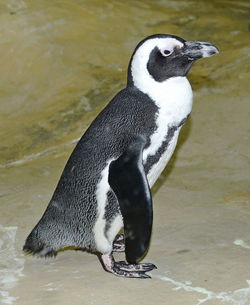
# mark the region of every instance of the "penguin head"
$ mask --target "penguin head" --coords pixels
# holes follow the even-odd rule
[[[146,38],[139,43],[135,49],[130,61],[128,72],[128,85],[136,85],[137,82],[141,83],[143,79],[150,78],[156,82],[162,83],[171,77],[186,76],[192,65],[197,59],[211,56],[218,53],[218,49],[210,43],[197,41],[187,41],[177,36],[165,34],[156,34]]]

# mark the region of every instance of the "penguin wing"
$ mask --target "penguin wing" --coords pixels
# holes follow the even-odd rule
[[[124,224],[125,248],[126,258],[129,263],[135,263],[144,256],[149,246],[152,227],[153,214],[151,193],[143,166],[142,155],[143,149],[146,143],[145,137],[141,136],[137,136],[134,141],[130,144],[127,150],[117,159],[110,164],[108,181],[118,200]]]

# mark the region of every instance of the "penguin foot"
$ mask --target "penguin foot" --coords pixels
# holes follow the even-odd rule
[[[125,234],[118,234],[115,239],[113,243],[113,252],[124,252],[125,250],[124,235]]]
[[[147,272],[157,268],[154,264],[149,263],[135,264],[130,264],[124,261],[116,262],[115,262],[112,254],[104,254],[100,256],[99,257],[101,262],[105,270],[117,276],[131,278],[138,278],[142,279],[151,278],[150,276],[145,273]]]
[[[130,264],[125,261],[121,261],[119,262],[115,262],[116,267],[117,266],[119,266],[120,269],[126,271],[147,272],[157,268],[154,264],[148,263],[134,264]]]

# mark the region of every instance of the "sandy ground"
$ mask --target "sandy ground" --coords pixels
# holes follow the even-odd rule
[[[167,5],[162,2],[138,1],[130,7],[119,1],[108,1],[100,6],[96,1],[8,1],[0,1],[1,47],[1,113],[1,165],[0,246],[0,295],[2,304],[33,305],[47,304],[62,305],[164,304],[175,305],[250,305],[250,234],[249,149],[249,80],[250,72],[248,39],[249,5],[247,1],[205,1],[198,7],[194,1],[179,2],[173,1]],[[96,256],[80,251],[65,251],[58,254],[57,258],[45,260],[24,256],[21,250],[25,238],[41,216],[52,194],[64,165],[76,142],[90,122],[109,100],[125,83],[127,62],[135,44],[143,37],[156,32],[173,33],[188,39],[208,40],[218,45],[221,52],[219,56],[197,62],[189,78],[195,92],[192,116],[183,128],[176,152],[169,165],[153,189],[154,199],[154,225],[150,251],[144,260],[156,264],[158,269],[151,272],[152,280],[139,280],[118,278],[104,272]],[[120,253],[116,258],[124,259]]]

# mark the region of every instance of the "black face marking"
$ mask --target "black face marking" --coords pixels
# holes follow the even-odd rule
[[[146,40],[157,38],[172,38],[182,43],[183,45],[182,47],[176,46],[174,50],[166,48],[166,50],[162,49],[160,50],[156,47],[152,51],[149,58],[147,66],[148,71],[155,81],[161,82],[168,79],[168,78],[180,76],[186,76],[191,67],[193,62],[198,59],[204,57],[209,57],[219,52],[217,48],[213,45],[207,42],[191,41],[187,41],[179,37],[174,35],[162,34],[157,34],[148,37],[141,41],[136,47],[130,61],[128,68],[127,86],[133,86],[134,84],[132,75],[131,66],[134,55],[140,46],[144,44]]]
[[[188,72],[192,65],[193,61],[189,60],[188,56],[183,56],[181,48],[176,47],[173,51],[169,56],[164,56],[161,52],[157,46],[151,52],[147,66],[148,72],[156,81],[161,82],[169,78],[179,76],[185,76]]]
[[[132,76],[131,67],[132,60],[134,55],[138,49],[146,40],[156,38],[173,38],[179,41],[184,44],[185,42],[185,40],[177,36],[168,34],[156,34],[147,37],[138,44],[135,49],[131,57],[128,67],[127,84],[127,86],[132,86],[133,84],[133,80]]]

